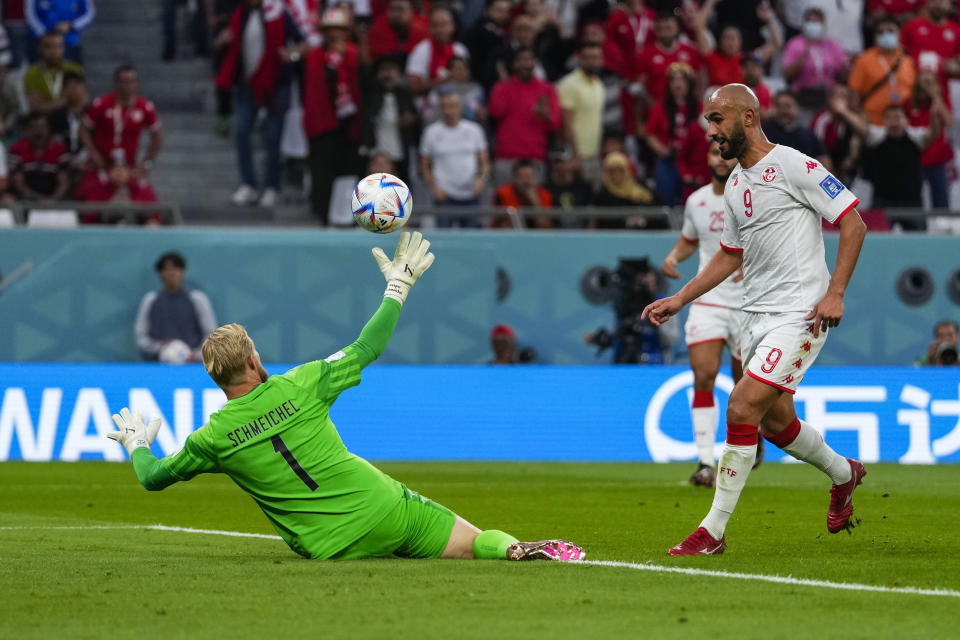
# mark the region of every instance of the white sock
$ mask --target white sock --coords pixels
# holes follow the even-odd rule
[[[835,452],[826,444],[820,432],[801,419],[800,424],[801,428],[792,442],[781,448],[792,456],[816,467],[828,475],[834,484],[841,485],[851,480],[851,468],[846,459]]]
[[[695,441],[700,463],[712,467],[714,462],[714,452],[716,421],[716,406],[708,407],[695,407],[691,409]]]
[[[732,445],[727,442],[719,459],[715,494],[711,509],[706,517],[700,524],[715,538],[719,540],[723,535],[728,521],[734,510],[752,467],[756,453],[756,445]]]

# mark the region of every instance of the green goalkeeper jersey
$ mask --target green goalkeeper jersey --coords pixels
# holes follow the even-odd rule
[[[339,393],[360,383],[361,370],[382,352],[394,329],[400,310],[400,303],[386,298],[356,342],[324,360],[307,363],[268,379],[243,396],[229,400],[221,410],[210,416],[209,422],[188,436],[181,452],[159,460],[144,446],[134,451],[133,459],[138,478],[147,489],[156,490],[205,472],[225,473],[253,499],[293,551],[310,558],[329,558],[372,530],[403,497],[402,485],[364,460],[348,452],[328,414]]]

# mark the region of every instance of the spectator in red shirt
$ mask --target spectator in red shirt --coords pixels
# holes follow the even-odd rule
[[[867,10],[870,20],[875,28],[877,20],[882,17],[890,17],[902,25],[916,15],[923,3],[923,0],[867,0]]]
[[[709,155],[710,143],[706,136],[706,132],[702,125],[706,122],[700,116],[686,128],[686,135],[677,142],[676,163],[678,173],[683,184],[683,194],[681,198],[685,201],[688,196],[698,188],[710,182],[711,176],[709,165],[705,159]]]
[[[359,56],[357,47],[350,41],[349,16],[342,8],[326,11],[323,24],[323,45],[309,50],[304,59],[303,80],[303,124],[309,147],[309,167],[311,178],[311,209],[324,227],[328,224],[332,184],[338,176],[357,173],[359,143],[362,131],[361,100],[358,76]]]
[[[660,102],[667,93],[667,70],[675,61],[684,63],[697,72],[700,67],[700,53],[688,43],[680,40],[680,27],[678,19],[673,13],[661,13],[657,18],[655,25],[655,39],[647,44],[637,57],[635,63],[635,78],[646,92],[651,102]]]
[[[676,163],[676,153],[681,143],[688,135],[687,127],[700,127],[695,121],[699,114],[700,110],[693,69],[684,63],[677,62],[670,65],[667,73],[668,91],[664,98],[652,107],[646,125],[644,139],[647,145],[658,157],[655,176],[657,196],[665,205],[680,204],[683,192],[683,185]]]
[[[227,28],[218,36],[217,45],[226,49],[216,80],[217,87],[235,93],[234,133],[241,184],[232,196],[233,203],[239,205],[259,204],[266,207],[274,206],[280,187],[281,174],[280,147],[283,124],[290,101],[290,74],[286,64],[301,54],[287,47],[304,39],[283,3],[260,0],[245,0],[232,14]],[[253,165],[252,138],[260,109],[266,112],[264,133],[266,152],[264,190],[258,197],[258,184]]]
[[[413,12],[411,0],[390,0],[386,12],[381,13],[375,17],[366,36],[370,61],[375,61],[388,54],[402,54],[402,60],[401,64],[405,64],[406,57],[419,42],[429,37],[429,23],[426,18]]]
[[[645,6],[644,0],[623,0],[610,14],[605,24],[606,44],[604,53],[608,68],[629,80],[632,74],[631,65],[646,44],[652,41],[656,14],[653,10]]]
[[[948,19],[948,14],[951,9],[952,0],[928,0],[926,8],[926,16],[919,16],[906,23],[900,31],[900,40],[906,53],[915,60],[918,72],[931,71],[936,72],[941,88],[941,94],[948,107],[950,102],[947,84],[949,77],[960,77],[960,26]]]
[[[714,46],[714,40],[706,24],[720,0],[706,0],[699,11],[694,12],[693,23],[699,51],[703,58],[708,77],[708,86],[722,86],[726,84],[743,82],[740,63],[745,54],[742,49],[743,39],[740,28],[734,25],[726,25],[721,29],[718,48]],[[766,24],[770,37],[763,45],[754,50],[751,54],[766,62],[782,45],[782,39],[772,11],[767,3],[760,3],[757,8],[757,17]]]
[[[496,127],[493,177],[495,185],[505,181],[517,159],[526,158],[536,162],[536,172],[539,179],[545,175],[543,165],[547,157],[547,139],[549,134],[558,130],[561,123],[561,115],[556,91],[552,85],[533,76],[536,62],[531,49],[520,49],[513,55],[513,76],[496,84],[491,93],[488,105],[489,115],[498,121]]]
[[[552,194],[540,184],[537,169],[529,159],[519,159],[512,166],[512,181],[496,189],[494,197],[494,205],[500,207],[522,208],[526,207],[547,208],[552,208]],[[540,215],[536,216],[526,216],[525,222],[527,227],[541,228],[553,228],[557,225],[551,216]],[[494,220],[492,227],[509,226],[505,218]]]
[[[452,11],[445,5],[438,5],[431,8],[429,28],[430,37],[419,42],[411,51],[407,59],[406,68],[407,81],[414,93],[419,96],[424,95],[436,86],[443,83],[448,78],[447,65],[452,57],[470,58],[470,53],[465,45],[453,40],[456,27]]]
[[[86,113],[79,133],[89,155],[89,165],[76,190],[76,199],[99,202],[128,197],[133,202],[154,202],[158,199],[146,178],[162,145],[161,124],[153,103],[138,95],[138,74],[132,65],[121,65],[114,71],[114,91],[96,99]],[[139,142],[144,129],[150,135],[150,144],[142,159],[138,160]]]
[[[25,119],[24,137],[9,148],[11,178],[14,190],[24,199],[39,202],[57,201],[63,199],[69,188],[69,179],[67,169],[69,162],[69,154],[64,144],[52,137],[49,123],[46,115],[38,112],[31,112]]]
[[[953,117],[942,96],[940,84],[934,71],[929,70],[918,73],[918,80],[910,100],[906,101],[905,106],[909,126],[931,129],[931,116],[936,115],[940,120],[940,133],[921,151],[920,159],[924,181],[930,186],[931,204],[934,208],[945,208],[949,206],[949,185],[948,168],[954,157],[953,149],[947,141],[943,130],[952,126]]]

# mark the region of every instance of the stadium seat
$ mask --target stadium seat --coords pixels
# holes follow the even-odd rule
[[[334,226],[352,226],[354,222],[351,210],[351,200],[354,188],[359,180],[358,176],[349,175],[337,177],[333,183],[330,202],[329,219],[330,224]]]
[[[33,210],[28,215],[27,226],[33,228],[76,228],[79,224],[79,220],[77,212],[68,210]]]
[[[0,209],[0,228],[11,228],[16,226],[17,222],[16,218],[14,214],[11,210],[7,209]]]

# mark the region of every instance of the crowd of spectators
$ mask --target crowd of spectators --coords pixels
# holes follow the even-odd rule
[[[316,3],[311,0],[243,0],[230,12],[220,6],[218,88],[232,92],[240,181],[234,200],[239,204],[274,204],[279,183],[280,119],[288,104],[302,104],[302,127],[312,188],[311,206],[320,223],[327,225],[332,184],[338,176],[364,174],[374,156],[412,186],[421,205],[536,207],[676,205],[709,179],[701,106],[705,92],[728,82],[744,82],[757,93],[768,138],[813,156],[848,182],[858,178],[873,186],[874,207],[921,207],[926,184],[928,205],[946,207],[953,172],[952,119],[949,78],[960,77],[960,33],[952,0],[769,1],[765,0],[459,0],[381,0]],[[524,217],[530,226],[658,227],[663,218],[619,215],[581,220],[532,214]],[[266,109],[267,176],[258,182],[250,162],[250,113],[252,108]],[[922,217],[893,220],[907,228],[923,228]]]
[[[137,69],[127,64],[115,67],[112,91],[90,100],[83,63],[81,34],[95,18],[94,0],[7,0],[3,1],[3,25],[0,29],[0,140],[0,202],[8,205],[19,200],[30,204],[29,216],[36,221],[51,214],[62,224],[72,223],[109,221],[115,216],[105,211],[78,213],[57,205],[62,201],[103,202],[157,202],[157,198],[149,182],[149,172],[161,146],[160,120],[153,104],[138,93]],[[147,132],[150,144],[141,150],[141,136]],[[150,214],[150,219],[159,220],[158,214]]]
[[[214,57],[219,132],[234,136],[238,178],[233,203],[273,207],[278,201],[285,166],[298,163],[305,169],[311,209],[322,226],[329,224],[334,181],[385,166],[411,185],[419,204],[438,208],[498,205],[518,209],[676,205],[707,180],[703,95],[728,82],[743,82],[757,93],[768,138],[812,155],[863,194],[864,206],[892,210],[889,221],[907,229],[923,229],[924,218],[898,216],[902,208],[947,207],[954,169],[952,79],[960,79],[960,33],[954,0],[622,0],[206,0],[197,3],[195,51]],[[4,158],[4,198],[54,197],[83,200],[156,200],[147,175],[160,148],[159,118],[152,104],[137,94],[135,69],[117,69],[115,91],[86,104],[80,35],[94,18],[93,0],[4,0],[5,37],[0,37],[0,130],[13,158]],[[665,219],[655,214],[568,217],[523,215],[528,225],[657,228]],[[176,0],[165,0],[163,60],[176,58]],[[263,170],[254,166],[257,133],[265,149]],[[457,216],[440,223],[474,225],[479,221]],[[43,168],[43,179],[11,174]],[[150,132],[150,144],[140,149],[142,131]],[[483,224],[503,224],[503,218],[491,216]],[[67,151],[52,161],[61,144]]]

